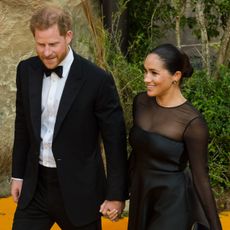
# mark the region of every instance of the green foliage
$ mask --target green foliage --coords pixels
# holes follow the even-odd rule
[[[119,37],[115,37],[107,34],[105,41],[106,41],[105,46],[105,68],[110,72],[111,72],[115,80],[119,93],[124,111],[127,128],[128,131],[132,124],[132,105],[133,97],[138,93],[136,92],[142,91],[144,86],[143,81],[143,74],[140,69],[138,64],[128,62],[122,53],[120,49],[119,42]]]
[[[217,2],[216,0],[216,5],[218,5],[218,12],[220,16],[220,21],[223,27],[227,26],[226,25],[226,23],[228,19],[230,16],[230,4],[229,0],[218,0]]]
[[[129,1],[123,0],[118,0],[120,11],[116,12],[112,15],[112,27],[110,32],[104,30],[103,33],[103,40],[102,38],[104,48],[103,53],[103,60],[101,60],[102,65],[107,71],[111,72],[115,80],[115,81],[121,101],[124,112],[127,129],[128,131],[131,127],[132,123],[132,105],[133,99],[136,94],[144,89],[143,77],[143,73],[139,67],[142,61],[142,59],[140,63],[130,63],[127,59],[123,54],[121,50],[121,33],[118,28],[119,20]]]
[[[203,0],[204,4],[204,13],[206,21],[206,27],[209,40],[210,40],[217,37],[222,33],[222,29],[224,30],[226,26],[227,21],[230,16],[230,1],[228,0]],[[195,17],[191,16],[187,18],[187,24],[193,31],[193,33],[199,40],[201,35],[199,26]],[[197,0],[192,0],[192,11],[195,13]]]
[[[145,2],[137,0],[133,0],[128,3],[129,21],[129,52],[128,56],[130,61],[138,63],[145,57],[149,50],[158,45],[161,39],[168,35],[170,30],[174,32],[176,19],[177,15],[181,16],[180,21],[181,33],[187,25],[194,36],[199,40],[201,39],[201,29],[195,14],[197,0],[191,0],[189,5],[184,14],[185,15],[180,15],[182,9],[185,5],[186,1],[175,0],[171,1],[164,1],[156,0],[158,1],[146,0]],[[230,16],[230,0],[201,0],[204,4],[204,14],[207,33],[209,41],[213,41],[213,38],[217,39],[220,35],[221,37],[226,29],[227,23]],[[216,46],[213,52],[218,53],[219,46]]]
[[[128,3],[129,11],[129,59],[133,62],[139,63],[147,54],[149,50],[156,46],[158,40],[166,35],[166,31],[174,28],[173,20],[172,20],[175,15],[175,9],[171,6],[170,2],[154,1],[149,0],[144,2],[137,0],[133,0]]]
[[[218,187],[222,193],[226,189],[230,189],[230,120],[230,116],[229,112],[230,104],[230,68],[222,67],[220,71],[220,78],[217,80],[206,75],[205,72],[200,71],[194,73],[193,77],[187,80],[183,89],[184,93],[189,101],[191,101],[196,108],[201,111],[205,118],[207,122],[209,129],[210,138],[209,145],[209,161],[211,182],[214,187]]]
[[[204,12],[206,23],[206,27],[209,40],[210,40],[219,36],[221,31],[220,28],[224,27],[223,26],[221,18],[222,18],[223,10],[224,10],[222,6],[221,8],[221,2],[219,1],[216,2],[215,0],[203,0],[204,4]],[[193,30],[193,34],[199,39],[201,38],[200,29],[200,27],[198,23],[197,22],[196,18],[191,16],[187,18],[187,22],[190,29],[191,28]],[[192,7],[192,11],[195,13],[197,0],[193,0],[192,3],[193,3]],[[229,6],[230,6],[230,5],[228,2]]]

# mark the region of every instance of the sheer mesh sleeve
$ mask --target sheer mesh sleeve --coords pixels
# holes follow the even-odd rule
[[[188,153],[189,161],[193,177],[194,185],[197,192],[198,196],[205,211],[208,220],[210,224],[210,230],[222,230],[221,225],[219,220],[215,203],[212,193],[210,185],[208,170],[208,156],[207,152],[208,140],[208,132],[206,124],[204,120],[199,117],[193,119],[187,127],[184,134],[186,149]]]

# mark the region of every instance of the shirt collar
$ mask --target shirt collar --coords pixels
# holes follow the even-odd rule
[[[68,49],[68,54],[66,56],[59,65],[62,66],[63,66],[63,76],[64,78],[68,76],[69,71],[74,59],[73,51],[72,50],[70,46],[68,47],[69,51]]]

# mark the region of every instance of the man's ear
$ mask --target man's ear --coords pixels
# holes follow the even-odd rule
[[[69,45],[71,42],[73,37],[73,33],[70,29],[68,32],[67,30],[66,37],[66,41]]]

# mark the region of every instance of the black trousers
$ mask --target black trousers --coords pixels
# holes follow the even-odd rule
[[[50,230],[55,222],[59,225],[62,230],[101,230],[101,219],[85,226],[79,227],[74,226],[70,221],[65,210],[62,195],[59,186],[56,169],[48,168],[40,166],[39,171],[39,175],[38,184],[35,195],[33,199],[29,205],[24,209],[16,208],[16,212],[15,212],[12,230]],[[80,208],[79,206],[75,208]]]

